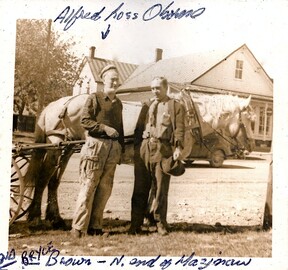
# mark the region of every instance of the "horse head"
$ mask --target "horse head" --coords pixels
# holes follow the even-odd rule
[[[198,120],[201,122],[202,134],[204,136],[210,132],[211,134],[211,128],[215,131],[220,130],[233,140],[231,142],[237,153],[243,153],[246,151],[251,152],[254,146],[253,131],[252,133],[251,123],[255,121],[256,115],[250,105],[251,100],[251,96],[245,99],[230,95],[211,95],[193,94],[193,99],[191,98],[191,94],[188,90],[184,90],[172,96],[178,100],[185,106],[186,112],[185,122],[187,127],[195,126],[195,113],[199,116]],[[185,140],[189,140],[191,148],[195,140],[194,135],[185,134]],[[188,147],[186,147],[188,152]]]
[[[240,156],[244,154],[245,152],[249,152],[253,151],[255,145],[255,141],[253,138],[252,124],[256,119],[256,115],[253,109],[250,104],[251,96],[246,99],[242,100],[239,104],[239,108],[229,115],[228,126],[227,124],[226,130],[231,138],[235,139],[237,147],[237,151]]]

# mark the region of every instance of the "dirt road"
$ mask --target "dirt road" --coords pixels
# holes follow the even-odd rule
[[[269,157],[268,159],[246,160],[226,160],[223,167],[218,169],[210,168],[208,162],[202,161],[197,161],[187,168],[185,174],[180,177],[172,177],[169,194],[168,217],[168,222],[173,223],[179,222],[198,223],[213,225],[218,222],[224,225],[228,225],[249,226],[262,224],[268,177]],[[113,219],[130,220],[131,200],[134,178],[132,165],[121,165],[117,167],[113,191],[106,208],[104,217]],[[60,212],[63,217],[71,220],[78,193],[78,172],[79,154],[74,154],[69,163],[59,188],[59,198]]]

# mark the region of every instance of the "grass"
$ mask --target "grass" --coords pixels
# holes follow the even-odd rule
[[[183,255],[188,256],[195,252],[196,256],[215,257],[219,256],[224,257],[272,257],[272,233],[261,230],[259,227],[218,227],[199,224],[185,224],[187,223],[172,224],[171,233],[167,236],[160,236],[151,228],[140,235],[128,235],[127,232],[129,225],[126,221],[111,221],[106,221],[105,231],[110,231],[102,236],[86,236],[85,238],[77,239],[71,238],[69,231],[49,230],[43,231],[30,231],[26,223],[15,223],[10,230],[9,247],[15,249],[18,255],[24,250],[36,249],[40,246],[45,247],[51,240],[54,247],[60,250],[61,255],[78,256],[82,255],[89,256],[153,256],[157,255],[166,256],[175,256],[180,257]]]

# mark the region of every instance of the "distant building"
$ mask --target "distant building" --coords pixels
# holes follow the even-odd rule
[[[96,48],[91,46],[89,56],[84,57],[82,64],[82,69],[80,73],[79,78],[73,88],[73,95],[76,95],[86,93],[92,93],[97,91],[101,91],[103,88],[103,83],[99,76],[100,71],[102,70],[105,65],[111,64],[115,65],[119,73],[119,82],[121,86],[123,83],[129,76],[138,66],[134,64],[125,63],[117,61],[100,58],[95,56]]]
[[[262,149],[269,150],[272,140],[272,129],[273,123],[272,119],[273,111],[273,81],[268,75],[245,43],[244,45],[233,51],[220,54],[216,51],[194,54],[161,60],[162,50],[156,48],[156,57],[155,62],[139,66],[120,87],[118,91],[120,98],[124,100],[133,100],[146,99],[151,96],[150,85],[152,79],[156,76],[165,76],[170,83],[170,89],[179,90],[185,87],[189,88],[191,92],[215,94],[232,94],[244,97],[252,96],[252,100],[251,104],[257,114],[257,118],[253,126],[254,138],[258,149]]]

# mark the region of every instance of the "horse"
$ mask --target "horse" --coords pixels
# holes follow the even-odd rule
[[[191,92],[184,89],[182,91],[174,93],[170,93],[169,96],[181,102],[186,109],[186,122],[190,126],[198,127],[200,128],[195,130],[201,133],[199,134],[193,134],[192,138],[189,136],[185,136],[185,140],[190,140],[189,143],[193,145],[198,138],[198,140],[214,132],[218,133],[226,140],[236,147],[234,151],[241,156],[245,153],[248,153],[252,151],[255,145],[251,123],[256,121],[256,115],[251,105],[251,95],[247,99],[239,98],[238,96],[228,95],[213,95],[194,93],[189,93]],[[186,147],[183,154],[185,159],[191,153]],[[199,118],[196,121],[195,118]]]
[[[24,180],[26,184],[35,186],[34,196],[28,210],[28,221],[31,226],[36,227],[42,224],[41,215],[41,203],[44,189],[48,186],[48,192],[46,213],[45,220],[56,229],[67,229],[65,222],[60,216],[57,195],[57,191],[63,174],[70,158],[75,151],[72,144],[68,144],[63,148],[52,149],[46,148],[40,148],[34,149],[31,158]],[[227,101],[227,97],[217,97],[220,105],[214,109],[213,103],[199,99],[195,102],[199,105],[193,104],[190,93],[184,90],[176,94],[170,96],[180,101],[185,108],[186,113],[185,122],[186,128],[183,154],[183,158],[187,157],[191,152],[195,139],[195,135],[192,131],[191,126],[195,120],[195,108],[198,106],[198,110],[202,121],[216,129],[220,128],[225,129],[229,136],[242,141],[242,146],[249,150],[251,141],[247,140],[246,130],[251,124],[248,117],[243,117],[244,112],[248,114],[249,103],[251,98],[241,99],[230,97],[230,108],[226,108],[223,104]],[[80,123],[81,113],[88,96],[88,94],[82,94],[77,96],[70,96],[61,98],[47,105],[39,116],[35,129],[35,143],[45,143],[60,144],[64,141],[70,141],[85,140],[86,132]],[[142,107],[141,102],[127,102],[123,101],[123,112],[124,134],[126,139],[133,138],[134,130]],[[126,144],[127,148],[125,152],[128,156],[127,160],[133,161],[133,144]],[[247,125],[243,125],[243,118],[247,119]],[[210,112],[208,116],[206,112]]]

